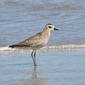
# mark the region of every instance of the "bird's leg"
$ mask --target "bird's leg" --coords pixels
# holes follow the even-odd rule
[[[36,56],[36,49],[34,52],[34,56]]]
[[[36,65],[36,50],[33,50],[31,54],[33,61],[35,67]]]
[[[33,60],[33,57],[34,49],[31,54]]]
[[[34,66],[36,66],[36,49],[34,52]]]
[[[34,64],[34,49],[31,54],[33,61]]]

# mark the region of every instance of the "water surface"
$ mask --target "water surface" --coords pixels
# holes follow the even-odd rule
[[[10,45],[21,41],[43,30],[44,26],[49,23],[50,23],[54,24],[56,28],[60,29],[59,31],[53,32],[51,33],[51,37],[46,47],[42,50],[38,51],[37,56],[37,62],[38,66],[37,67],[33,67],[33,63],[30,55],[31,51],[24,50],[14,50],[10,49],[6,51],[0,51],[0,81],[0,85],[85,85],[85,49],[82,48],[85,48],[85,1],[83,0],[35,0],[0,0],[0,50],[2,49],[1,47],[6,47],[5,50]],[[64,47],[66,49],[61,49]],[[52,49],[56,48],[56,50]]]

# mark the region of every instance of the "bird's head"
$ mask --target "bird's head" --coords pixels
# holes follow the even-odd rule
[[[58,30],[60,29],[56,29],[54,25],[52,24],[46,24],[45,28],[50,31],[54,30]]]

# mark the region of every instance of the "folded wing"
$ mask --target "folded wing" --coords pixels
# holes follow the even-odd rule
[[[16,47],[33,47],[40,46],[44,45],[44,44],[41,37],[42,33],[41,32],[37,34],[21,42],[13,45],[8,46],[13,48]]]

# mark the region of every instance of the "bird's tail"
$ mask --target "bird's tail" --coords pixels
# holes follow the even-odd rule
[[[17,44],[13,44],[15,45],[11,45],[8,47],[14,48],[25,47],[29,47],[29,45],[25,45]]]
[[[19,45],[11,45],[8,47],[14,48],[15,47],[19,47]]]

